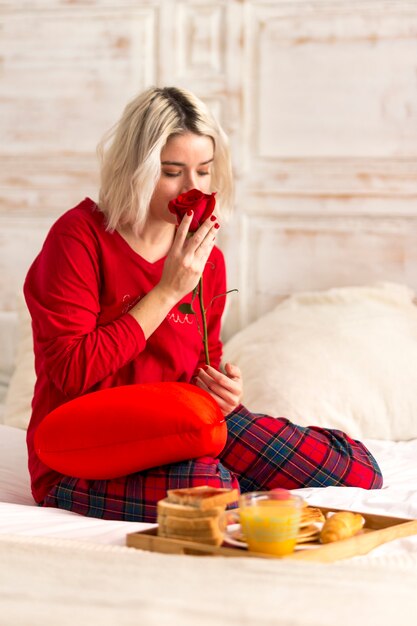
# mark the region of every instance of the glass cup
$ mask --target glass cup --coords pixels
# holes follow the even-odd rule
[[[247,544],[249,550],[253,552],[264,553],[276,556],[284,556],[293,552],[296,545],[304,499],[285,490],[277,490],[266,492],[252,492],[241,495],[239,499],[239,509],[226,511],[221,517],[221,525],[225,540],[236,538],[236,523],[240,524],[241,537]],[[234,530],[230,526],[234,524]]]

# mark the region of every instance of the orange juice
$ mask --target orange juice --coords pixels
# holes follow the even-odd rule
[[[247,506],[241,507],[239,511],[241,527],[250,551],[272,554],[278,556],[282,556],[292,553],[295,548],[301,513],[301,509],[297,500],[267,500],[251,501]]]

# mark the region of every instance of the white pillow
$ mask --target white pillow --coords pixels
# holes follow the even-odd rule
[[[23,299],[19,304],[18,313],[19,313],[18,332],[18,344],[16,361],[16,365],[10,380],[5,400],[5,405],[3,417],[3,423],[18,428],[27,429],[31,414],[31,403],[33,396],[35,381],[36,379],[34,365],[33,343],[30,316]]]
[[[237,334],[225,345],[224,360],[234,362],[242,369],[244,392],[243,402],[250,410],[275,416],[285,416],[301,426],[314,425],[341,429],[355,438],[406,440],[417,437],[417,308],[413,303],[414,294],[407,286],[385,283],[372,286],[339,288],[321,292],[301,293],[291,296],[266,315]]]
[[[26,443],[26,434],[23,430],[0,424],[0,502],[6,502],[18,504],[34,505],[35,503],[31,494],[30,480],[28,468],[28,457]]]

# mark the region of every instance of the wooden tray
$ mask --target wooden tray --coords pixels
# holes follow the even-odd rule
[[[127,546],[148,551],[170,554],[205,555],[241,557],[251,557],[275,559],[280,558],[295,560],[307,560],[321,562],[331,562],[360,555],[366,554],[379,545],[399,538],[417,534],[417,520],[412,520],[366,513],[355,511],[361,514],[365,520],[364,528],[360,533],[351,538],[323,545],[318,543],[300,544],[293,554],[283,557],[251,552],[247,549],[230,546],[224,543],[220,546],[213,546],[196,542],[161,537],[157,536],[157,527],[152,529],[128,534],[126,541]],[[321,509],[323,513],[334,512],[340,509],[321,507],[316,507]]]

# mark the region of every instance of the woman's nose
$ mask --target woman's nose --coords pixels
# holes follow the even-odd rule
[[[190,173],[184,177],[182,193],[186,192],[192,189],[198,189],[198,185],[197,178],[194,174]]]

